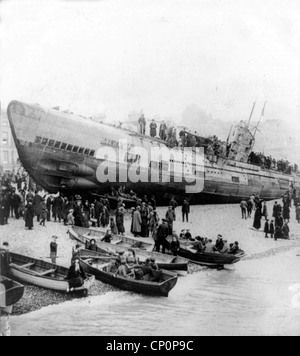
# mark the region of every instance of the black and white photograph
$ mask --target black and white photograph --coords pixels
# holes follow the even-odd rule
[[[148,351],[175,351],[200,352],[201,345],[197,338],[204,336],[300,336],[300,1],[294,0],[0,0],[0,336],[103,336],[100,351],[128,351],[136,354]]]

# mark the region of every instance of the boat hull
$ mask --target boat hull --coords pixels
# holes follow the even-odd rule
[[[216,267],[220,267],[226,265],[231,265],[236,263],[240,261],[241,260],[241,256],[229,255],[230,254],[208,253],[201,253],[193,252],[187,249],[180,248],[179,253],[178,251],[179,256],[186,258],[187,258],[193,263],[194,263],[205,266]]]
[[[15,304],[23,297],[25,288],[23,285],[17,282],[2,276],[0,276],[0,306],[5,312],[9,312],[10,311],[12,306]]]
[[[10,254],[12,261],[9,270],[9,276],[22,282],[28,284],[36,286],[42,288],[56,291],[61,292],[68,292],[69,284],[66,278],[68,274],[68,269],[64,267],[56,265],[29,257],[16,254],[12,253]],[[48,276],[38,276],[32,271],[28,269],[22,268],[17,265],[21,263],[35,263],[35,267],[42,271],[43,270],[47,270],[56,269],[57,272],[52,274],[54,276],[56,273],[56,277]],[[77,293],[87,294],[88,291],[94,283],[95,278],[92,276],[88,276],[87,280],[85,281],[83,286],[79,288],[75,288],[74,292]]]
[[[114,274],[105,272],[93,267],[82,261],[82,265],[86,272],[94,275],[97,279],[103,283],[111,285],[120,289],[141,294],[152,296],[157,296],[168,297],[170,292],[175,286],[177,282],[178,277],[173,274],[167,274],[167,272],[163,272],[163,276],[167,279],[161,283],[145,281],[141,280],[136,280],[129,278],[122,277]]]
[[[168,270],[173,271],[180,275],[185,275],[188,271],[188,259],[176,256],[162,254],[153,251],[149,251],[137,249],[134,248],[137,256],[141,262],[145,262],[147,258],[154,258],[160,269]],[[118,245],[120,244],[115,245],[103,242],[97,241],[97,247],[99,250],[99,252],[106,253],[112,252],[117,253],[125,250],[127,246]],[[86,236],[82,235],[76,231],[76,226],[75,228],[69,228],[69,237],[81,243],[86,245],[91,240]],[[96,255],[98,252],[88,251],[87,253]]]

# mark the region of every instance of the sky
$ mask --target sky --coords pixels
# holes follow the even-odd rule
[[[179,122],[186,107],[193,103],[216,119],[229,120],[243,120],[248,119],[254,100],[257,104],[254,118],[258,120],[264,101],[268,102],[265,113],[265,119],[282,119],[298,128],[300,113],[300,0],[83,0],[0,0],[0,38],[1,42],[0,63],[0,99],[4,106],[15,99],[48,107],[58,106],[85,115],[105,114],[109,120],[116,121],[127,117],[129,112],[142,110],[149,119],[157,115],[170,117]]]

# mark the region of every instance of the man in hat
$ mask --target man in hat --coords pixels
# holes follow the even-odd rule
[[[168,223],[169,227],[169,235],[172,235],[173,229],[173,224],[176,219],[176,214],[174,209],[173,206],[170,205],[168,210],[166,214],[166,219]]]
[[[185,222],[185,218],[186,216],[186,221],[189,222],[190,206],[189,202],[185,199],[182,206],[182,214],[183,222]]]
[[[56,264],[57,256],[58,245],[57,242],[58,237],[54,235],[53,237],[52,235],[52,242],[50,244],[50,254],[51,262],[54,264]]]
[[[219,234],[216,241],[215,248],[216,251],[221,251],[223,248],[224,244],[222,235]]]
[[[190,241],[195,241],[195,238],[194,240],[190,231],[190,229],[187,229],[185,235],[185,239],[189,240]]]
[[[167,219],[163,219],[162,222],[163,223],[159,225],[157,233],[156,250],[158,252],[160,252],[160,246],[162,246],[162,253],[165,254],[165,252],[167,244],[167,240],[166,240],[169,234],[169,230],[168,221]]]

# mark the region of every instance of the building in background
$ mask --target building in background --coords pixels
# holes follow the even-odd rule
[[[10,127],[6,111],[2,110],[1,103],[0,105],[0,174],[3,174],[5,172],[15,172],[19,166],[18,161],[18,155],[17,150],[15,146]]]

